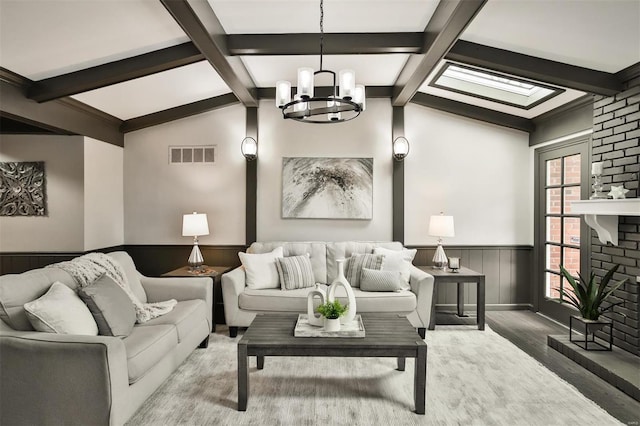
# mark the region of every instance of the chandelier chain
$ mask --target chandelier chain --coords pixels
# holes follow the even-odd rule
[[[320,70],[323,70],[323,46],[324,38],[323,23],[324,17],[323,0],[321,0],[320,3]]]

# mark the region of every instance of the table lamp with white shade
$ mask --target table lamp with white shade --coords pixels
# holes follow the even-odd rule
[[[444,269],[447,264],[447,257],[442,246],[442,238],[447,237],[454,237],[454,223],[453,216],[445,216],[441,211],[440,215],[432,215],[430,218],[429,228],[428,232],[430,236],[438,237],[438,244],[433,259],[434,266],[439,269]]]
[[[191,214],[187,214],[183,215],[183,221],[182,236],[194,236],[194,245],[188,260],[188,263],[191,269],[198,269],[203,265],[204,261],[203,257],[198,245],[198,236],[209,235],[209,228],[206,214],[198,214],[196,211]]]

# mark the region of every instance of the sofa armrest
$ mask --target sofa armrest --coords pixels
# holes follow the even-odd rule
[[[410,281],[411,291],[415,293],[417,298],[417,303],[416,312],[424,328],[428,327],[431,318],[433,298],[434,288],[434,277],[426,272],[411,264],[411,274]]]
[[[222,275],[221,280],[222,291],[225,311],[225,317],[226,323],[231,325],[235,324],[235,318],[239,311],[239,295],[244,291],[246,284],[245,269],[241,266]]]
[[[108,424],[114,420],[114,410],[123,404],[118,401],[127,395],[128,384],[127,357],[123,341],[118,337],[66,335],[37,332],[8,331],[4,328],[0,334],[0,369],[2,376],[0,383],[0,424]]]
[[[175,299],[179,301],[193,300],[200,299],[204,301],[207,307],[207,318],[210,325],[213,324],[212,310],[213,300],[213,280],[209,277],[168,277],[160,278],[142,277],[141,282],[144,288],[149,303],[164,301],[171,299]]]

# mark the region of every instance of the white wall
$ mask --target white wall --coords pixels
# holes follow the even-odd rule
[[[279,240],[390,240],[392,236],[392,200],[391,105],[389,99],[373,99],[367,101],[367,110],[355,120],[334,125],[307,124],[283,119],[280,110],[274,106],[273,101],[261,101],[259,110],[259,147],[257,213],[257,237],[258,241]],[[373,220],[281,219],[282,184],[282,157],[374,157],[373,188]]]
[[[201,244],[245,244],[245,180],[246,162],[240,151],[240,144],[245,135],[246,112],[243,106],[236,105],[130,133],[125,134],[124,165],[124,232],[126,244],[190,244],[192,240],[188,237],[182,237],[182,215],[193,211],[207,213],[211,235],[199,238]],[[216,144],[216,156],[214,165],[183,164],[173,165],[168,164],[168,147],[179,145],[205,145]]]
[[[83,136],[17,135],[0,135],[0,162],[45,161],[47,209],[48,213],[46,217],[10,217],[0,216],[0,252],[49,252],[82,251],[84,247],[84,208],[83,173],[84,168],[83,147]]]
[[[88,251],[100,248],[110,247],[124,244],[124,218],[123,171],[124,149],[120,147],[90,138],[84,137],[84,250]]]
[[[531,205],[533,198],[532,170],[529,160],[528,133],[490,124],[415,105],[409,104],[405,109],[405,134],[411,145],[409,156],[405,160],[405,243],[409,245],[435,244],[437,239],[428,235],[429,217],[442,211],[446,214],[454,216],[456,237],[445,239],[444,244],[453,245],[533,245],[533,213]]]

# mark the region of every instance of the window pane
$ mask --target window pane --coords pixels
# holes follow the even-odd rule
[[[553,189],[546,189],[546,197],[547,213],[552,214],[561,214],[561,188],[555,188]]]
[[[580,194],[580,186],[571,187],[567,187],[563,188],[564,194],[564,214],[571,214],[571,201],[580,200],[581,195]]]
[[[550,270],[560,272],[559,266],[561,263],[561,247],[559,246],[547,244],[546,247],[546,257],[545,268]]]
[[[580,168],[581,158],[580,154],[576,154],[568,157],[564,157],[564,184],[580,184]]]
[[[546,161],[546,186],[561,185],[561,158]]]
[[[546,232],[546,242],[552,242],[561,243],[561,218],[557,217],[547,217],[546,220],[547,221],[546,226],[547,227]]]
[[[575,293],[570,283],[563,277],[562,278],[562,289],[563,289],[565,293],[569,293],[571,295],[575,296]],[[569,299],[569,297],[568,297],[563,294],[562,296],[562,300],[565,301]],[[577,277],[576,280],[577,282]]]
[[[572,276],[576,276],[580,270],[580,250],[572,248],[565,247],[563,250],[563,266]]]
[[[545,293],[546,297],[553,298],[560,298],[560,293],[557,289],[559,288],[560,284],[560,276],[554,273],[546,272],[545,275]]]
[[[563,244],[575,245],[580,246],[580,218],[572,218],[566,217],[563,218],[564,226]]]

